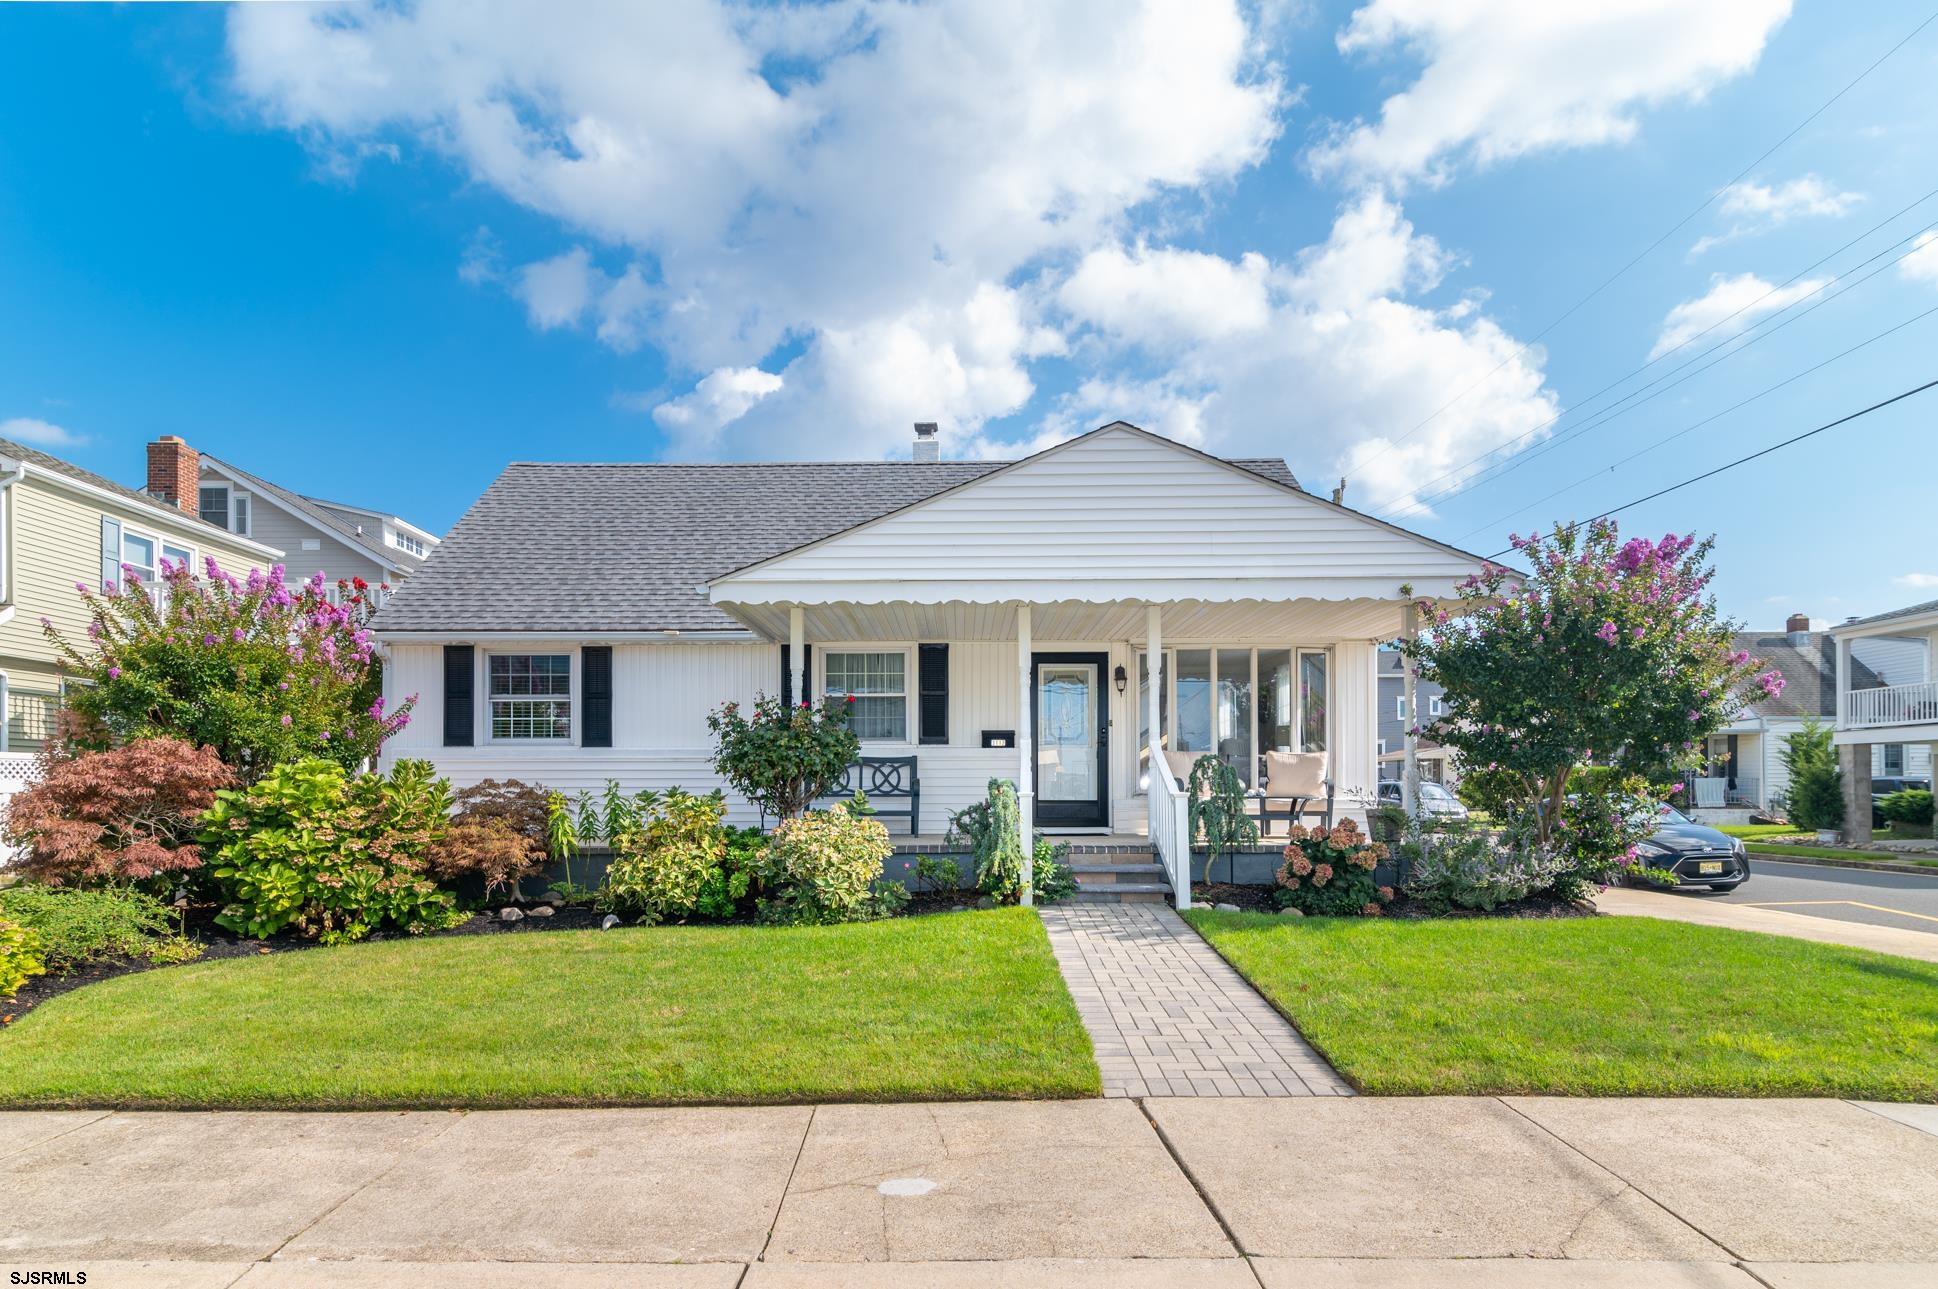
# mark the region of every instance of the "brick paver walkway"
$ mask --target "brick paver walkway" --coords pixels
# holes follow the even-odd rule
[[[1095,1047],[1106,1097],[1352,1095],[1352,1089],[1269,1004],[1169,907],[1158,904],[1095,904],[1058,905],[1041,911],[1055,954]]]

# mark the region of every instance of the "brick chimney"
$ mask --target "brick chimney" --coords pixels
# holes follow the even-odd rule
[[[1808,614],[1794,613],[1787,618],[1785,630],[1791,645],[1801,645],[1811,629],[1811,622]]]
[[[199,453],[178,436],[165,435],[147,445],[147,493],[190,514],[199,514]]]

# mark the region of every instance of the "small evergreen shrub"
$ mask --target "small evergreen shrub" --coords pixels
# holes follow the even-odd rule
[[[428,876],[430,851],[445,830],[451,801],[450,785],[425,760],[400,760],[388,776],[373,773],[352,777],[336,762],[312,758],[277,766],[247,789],[223,790],[203,820],[202,842],[208,848],[212,872],[229,903],[216,922],[239,934],[258,939],[290,929],[327,943],[354,941],[387,924],[412,933],[453,925],[463,917]]]
[[[200,947],[176,933],[176,918],[158,898],[133,888],[71,889],[26,883],[0,892],[0,917],[30,928],[39,938],[46,968],[61,974],[92,962],[130,958],[175,962],[199,957]]]
[[[1831,727],[1812,719],[1786,741],[1782,755],[1790,780],[1787,805],[1790,822],[1807,829],[1836,829],[1845,822],[1842,770],[1837,764]]]
[[[1919,789],[1908,789],[1885,796],[1879,803],[1878,810],[1887,821],[1896,824],[1909,824],[1915,827],[1928,827],[1932,824],[1934,815],[1934,799],[1931,791]]]
[[[961,888],[961,870],[953,858],[945,856],[923,855],[916,859],[913,870],[916,880],[922,883],[926,890],[933,893],[952,892]]]
[[[1203,881],[1210,883],[1214,864],[1222,856],[1256,845],[1259,839],[1258,826],[1248,813],[1244,787],[1235,770],[1219,756],[1205,754],[1193,764],[1188,781],[1190,828],[1193,836],[1202,838],[1208,850]]]
[[[1053,904],[1076,894],[1077,883],[1072,870],[1067,861],[1068,845],[1063,843],[1053,843],[1040,836],[1035,841],[1033,857],[1034,898],[1039,905]]]
[[[40,954],[40,940],[34,930],[0,916],[0,998],[12,997],[29,978],[45,973],[45,966]]]

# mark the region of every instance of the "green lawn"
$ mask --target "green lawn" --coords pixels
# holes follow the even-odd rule
[[[1789,824],[1718,824],[1716,829],[1729,836],[1749,840],[1753,840],[1781,836],[1795,836],[1806,835],[1811,831]]]
[[[1752,855],[1765,854],[1778,857],[1787,856],[1803,858],[1840,859],[1864,861],[1917,864],[1930,867],[1938,865],[1938,860],[1900,853],[1857,850],[1821,846],[1756,843],[1746,847]]]
[[[49,1000],[0,1035],[0,1106],[356,1108],[1094,1096],[1100,1081],[1087,1037],[1034,912],[1012,908],[815,929],[665,928],[439,938],[379,943],[191,965],[113,979]]]
[[[1385,1094],[1798,1095],[1929,1101],[1938,1095],[1938,964],[1779,937],[1643,918],[1386,920],[1300,919],[1192,910],[1188,920],[1274,1002],[1340,1070],[1366,1091]]]

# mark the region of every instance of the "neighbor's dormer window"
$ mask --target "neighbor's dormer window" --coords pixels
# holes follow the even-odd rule
[[[414,537],[401,531],[393,531],[392,536],[393,544],[398,548],[418,557],[424,557],[428,551],[425,543]]]
[[[245,536],[251,533],[251,495],[234,491],[228,484],[204,484],[199,488],[198,513],[203,520],[227,531]]]

